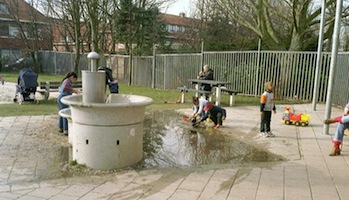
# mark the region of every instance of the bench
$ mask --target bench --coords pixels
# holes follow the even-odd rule
[[[228,93],[230,96],[229,106],[233,106],[234,104],[234,96],[239,93],[241,93],[241,91],[229,89],[224,87],[222,87],[221,90],[221,92],[226,93]]]
[[[208,91],[199,90],[195,89],[189,88],[185,86],[181,87],[177,87],[178,91],[179,89],[182,94],[181,97],[181,103],[184,103],[185,101],[185,93],[190,92],[194,92],[199,94],[203,94],[211,95],[210,97],[210,102],[212,97],[211,93],[212,94],[214,92]]]
[[[40,82],[39,85],[39,89],[36,91],[38,92],[42,95],[43,95],[45,100],[48,100],[50,93],[51,92],[58,92],[59,90],[60,85],[61,87],[61,82],[57,81],[48,81],[44,82]],[[72,86],[73,88],[77,88],[81,89],[82,87],[82,81],[76,81]]]

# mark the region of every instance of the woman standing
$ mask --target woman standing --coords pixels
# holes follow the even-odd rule
[[[77,74],[74,72],[70,72],[66,74],[62,80],[61,87],[60,85],[59,91],[59,95],[57,99],[59,110],[61,110],[69,107],[69,106],[64,104],[61,102],[61,98],[68,95],[72,95],[72,93],[78,93],[80,92],[76,89],[72,88],[72,84],[76,82],[77,78]],[[60,116],[59,117],[59,132],[65,134],[63,135],[68,135],[68,123],[67,119]]]

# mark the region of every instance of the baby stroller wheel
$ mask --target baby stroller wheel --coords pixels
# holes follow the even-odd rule
[[[21,106],[23,103],[24,99],[23,95],[22,95],[19,93],[18,92],[17,99],[18,102]]]

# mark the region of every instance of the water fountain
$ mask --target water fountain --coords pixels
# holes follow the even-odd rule
[[[61,101],[70,106],[70,112],[63,111],[60,115],[64,117],[70,118],[69,129],[69,136],[72,146],[72,159],[79,164],[84,164],[88,167],[95,169],[101,169],[105,170],[112,169],[121,168],[132,165],[140,161],[143,157],[143,123],[145,111],[145,107],[154,101],[150,98],[136,95],[116,94],[110,94],[105,101],[105,72],[97,72],[97,60],[100,56],[94,52],[90,52],[87,57],[91,60],[90,71],[82,71],[82,94],[63,97]]]

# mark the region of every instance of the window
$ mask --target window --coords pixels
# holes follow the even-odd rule
[[[20,36],[20,32],[18,27],[10,26],[9,27],[9,36],[15,37],[19,37]]]
[[[7,4],[3,3],[0,3],[0,14],[9,14],[9,10]]]
[[[175,25],[169,24],[167,27],[168,31],[171,32],[177,32],[177,26]]]
[[[37,35],[38,39],[43,39],[43,30],[40,28],[38,28],[37,31]]]
[[[170,32],[174,33],[175,32],[179,32],[184,33],[185,31],[185,27],[179,25],[175,25],[169,24],[167,26],[167,31]]]
[[[60,39],[61,42],[74,42],[73,38],[70,36],[66,36],[62,35]]]
[[[9,35],[9,26],[7,25],[0,25],[0,36],[5,37],[3,36],[8,37]]]

